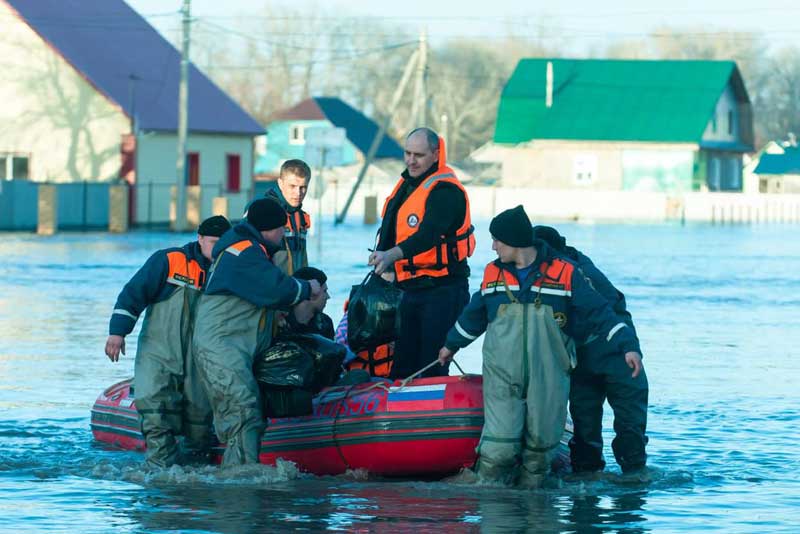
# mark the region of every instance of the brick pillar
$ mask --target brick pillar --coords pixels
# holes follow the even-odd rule
[[[377,223],[377,196],[373,195],[369,195],[364,198],[364,224],[371,225]]]
[[[130,190],[128,185],[111,185],[109,188],[109,225],[108,230],[112,233],[124,233],[128,231],[129,212],[129,194]]]
[[[221,215],[228,218],[228,210],[229,210],[227,197],[214,197],[212,200],[212,215]]]
[[[187,212],[186,217],[188,226],[195,229],[200,225],[201,219],[201,186],[197,185],[198,186],[186,186],[186,204]]]
[[[52,184],[40,184],[38,187],[38,213],[37,234],[42,235],[52,235],[56,233],[57,229],[57,187]]]

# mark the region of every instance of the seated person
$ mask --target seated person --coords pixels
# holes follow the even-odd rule
[[[323,271],[312,267],[304,267],[294,272],[293,277],[297,279],[309,281],[315,280],[320,284],[321,290],[318,296],[306,301],[301,302],[294,306],[284,319],[284,332],[298,334],[318,334],[330,340],[334,340],[334,328],[332,319],[327,315],[323,311],[330,297],[327,285],[327,277]]]
[[[347,371],[364,370],[368,372],[371,377],[388,378],[392,368],[394,349],[394,342],[387,343],[379,346],[371,350],[366,350],[355,353],[350,349],[347,336],[348,326],[348,317],[347,312],[349,301],[346,301],[344,308],[344,314],[337,327],[335,333],[334,341],[348,348],[348,354],[346,358],[344,367]]]

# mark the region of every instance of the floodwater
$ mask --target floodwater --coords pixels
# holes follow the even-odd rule
[[[123,284],[155,249],[187,242],[193,237],[163,233],[65,234],[44,238],[26,234],[0,234],[0,532],[137,533],[152,532],[239,533],[283,531],[441,532],[714,532],[733,533],[796,532],[800,523],[800,448],[797,443],[800,414],[797,391],[800,374],[800,243],[795,226],[564,225],[560,226],[571,242],[588,253],[626,295],[641,337],[651,389],[649,429],[652,482],[634,483],[621,479],[608,446],[612,435],[606,432],[608,469],[600,480],[564,480],[544,490],[525,491],[477,485],[465,474],[443,481],[380,480],[358,472],[336,477],[311,477],[287,463],[222,471],[214,467],[146,473],[140,469],[142,455],[105,448],[92,441],[88,414],[95,398],[108,385],[132,375],[136,333],[128,338],[128,355],[114,365],[103,354],[109,314]],[[337,320],[350,285],[361,281],[375,228],[351,224],[336,228],[324,226],[324,249],[320,256],[315,238],[310,245],[312,260],[328,272],[333,293],[328,312]],[[478,244],[471,287],[476,288],[482,266],[493,258],[485,220],[478,224]],[[458,356],[466,372],[480,371],[480,341]]]

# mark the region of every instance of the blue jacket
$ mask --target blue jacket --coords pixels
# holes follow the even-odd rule
[[[560,256],[542,240],[535,240],[537,255],[527,279],[520,281],[517,269],[513,264],[504,264],[497,260],[487,265],[480,291],[474,293],[470,302],[448,334],[445,345],[452,350],[463,348],[486,331],[488,326],[495,318],[500,305],[510,303],[508,291],[521,303],[533,303],[538,297],[543,304],[551,307],[556,321],[565,333],[579,344],[591,336],[602,336],[623,352],[639,351],[639,343],[634,331],[618,318],[604,297],[594,289],[574,263]]]
[[[170,275],[170,254],[175,252],[182,253],[198,275],[196,280],[192,279],[190,283],[199,287],[203,286],[210,263],[202,254],[197,240],[181,246],[159,250],[152,255],[123,288],[117,299],[109,324],[109,335],[127,336],[134,328],[139,316],[148,306],[165,300],[171,296],[178,286],[168,282]]]
[[[575,248],[567,246],[562,255],[573,261],[578,266],[594,288],[605,298],[620,320],[624,322],[636,333],[635,327],[630,312],[628,311],[624,294],[615,287],[608,279],[603,272],[599,270],[590,258]],[[601,338],[592,338],[579,348],[579,355],[588,352],[594,355],[604,354],[615,351],[615,347]]]
[[[275,308],[293,305],[300,301],[309,299],[310,293],[310,283],[286,275],[271,262],[270,255],[277,249],[264,241],[260,233],[244,220],[226,232],[215,245],[212,253],[216,265],[210,275],[204,292],[211,295],[218,294],[234,295],[247,301],[256,306]]]

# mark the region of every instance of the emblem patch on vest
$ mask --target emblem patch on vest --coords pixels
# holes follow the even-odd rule
[[[561,312],[555,312],[554,314],[554,318],[558,326],[563,329],[566,326],[567,322],[567,317],[565,313]]]
[[[407,221],[408,226],[412,228],[416,227],[419,223],[419,219],[417,215],[412,213],[408,216]]]

